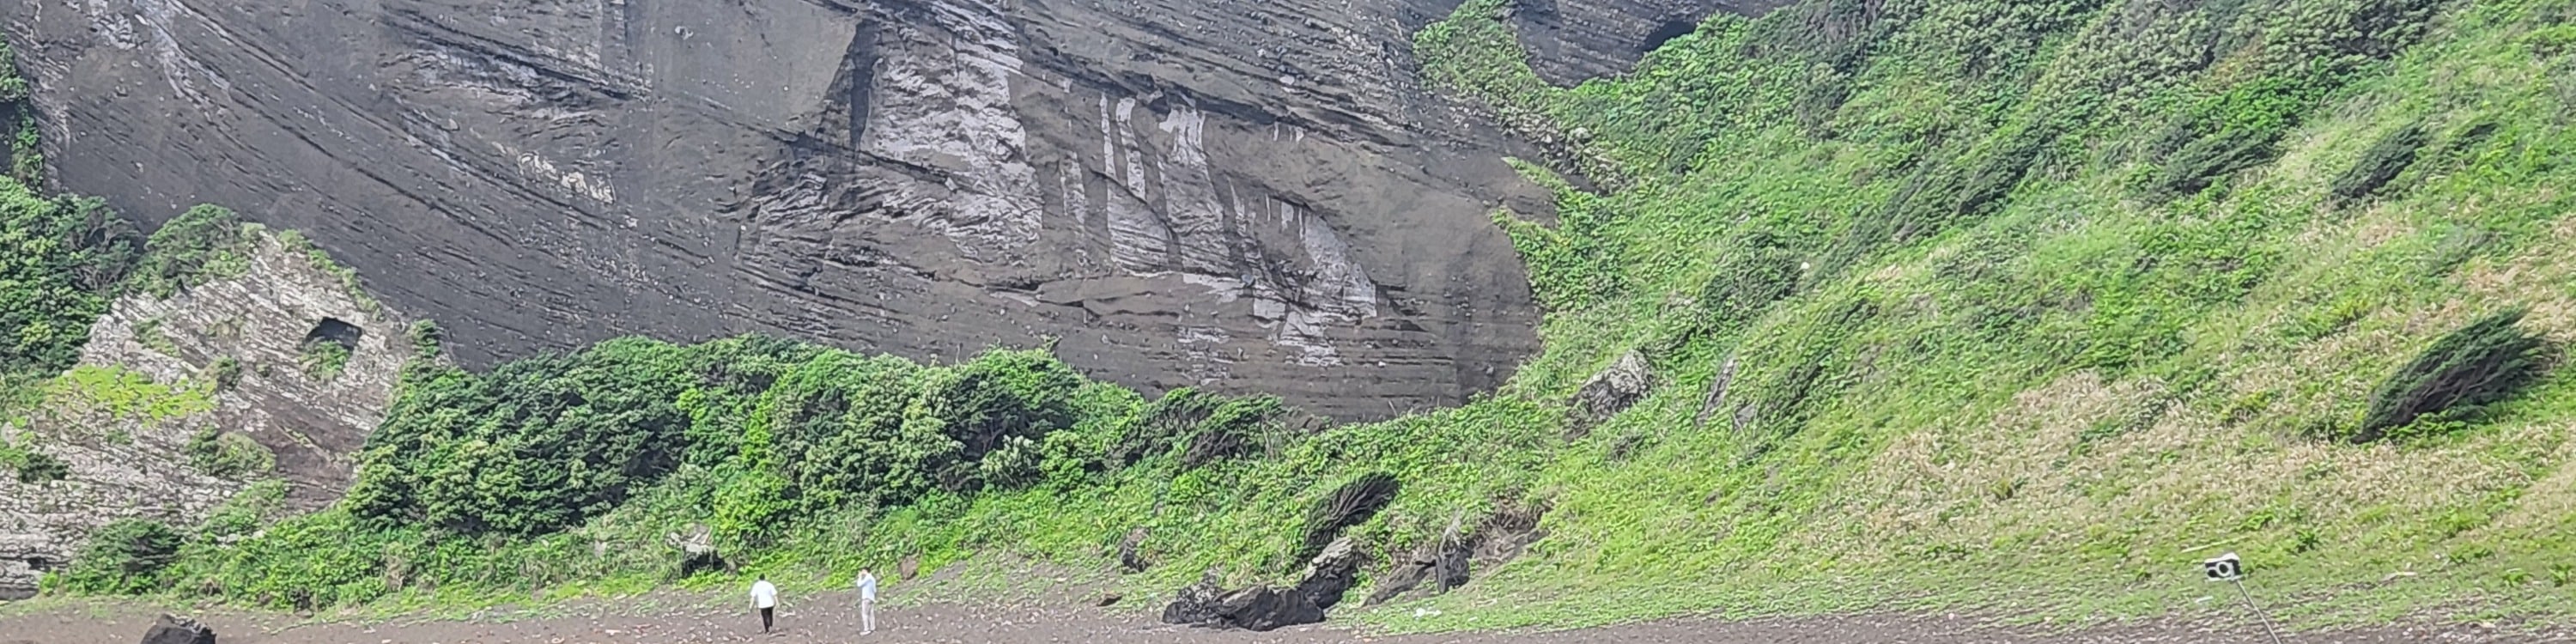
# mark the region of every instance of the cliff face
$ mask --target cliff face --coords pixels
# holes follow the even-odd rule
[[[394,306],[444,323],[459,357],[473,364],[635,332],[682,340],[759,330],[924,358],[960,358],[988,345],[1060,337],[1057,353],[1092,374],[1151,389],[1190,385],[1274,392],[1317,411],[1350,419],[1451,402],[1495,385],[1534,345],[1535,313],[1518,260],[1486,214],[1504,201],[1527,213],[1547,205],[1498,160],[1519,148],[1419,88],[1406,44],[1412,30],[1455,7],[1453,0],[1368,3],[1322,0],[733,0],[665,3],[624,0],[322,0],[299,4],[81,0],[11,3],[0,12],[37,88],[50,154],[67,189],[106,196],[129,213],[170,213],[202,201],[229,205],[269,224],[307,231]],[[1660,30],[1726,6],[1704,0],[1559,0],[1523,6],[1556,71],[1574,75],[1617,68]]]
[[[217,280],[165,299],[137,295],[122,298],[93,325],[78,368],[45,384],[45,400],[24,424],[0,423],[0,438],[62,460],[69,472],[60,481],[30,482],[0,476],[0,600],[33,594],[39,572],[70,562],[89,533],[116,519],[143,517],[189,527],[256,478],[282,479],[291,504],[308,510],[340,496],[352,480],[353,456],[386,413],[402,363],[414,352],[402,320],[358,294],[306,252],[276,235],[259,234],[246,249],[247,269],[239,277]],[[190,445],[210,430],[247,438],[263,456],[261,465],[225,472],[189,455]],[[307,347],[318,342],[340,342],[346,357],[329,369],[308,368]]]

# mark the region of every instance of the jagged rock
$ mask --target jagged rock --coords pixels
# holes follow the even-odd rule
[[[1293,588],[1283,590],[1267,586],[1256,586],[1227,594],[1217,602],[1217,618],[1208,625],[1262,632],[1288,626],[1323,622],[1325,616],[1324,609],[1316,605],[1312,598]]]
[[[1185,625],[1205,625],[1215,623],[1220,617],[1220,602],[1226,595],[1211,570],[1204,574],[1199,581],[1176,592],[1174,600],[1166,606],[1161,616],[1163,623]]]
[[[1586,382],[1575,395],[1574,403],[1577,409],[1576,428],[1577,435],[1587,432],[1591,425],[1607,419],[1640,401],[1654,387],[1654,376],[1642,353],[1632,350],[1621,356],[1615,363]]]
[[[1471,534],[1463,534],[1455,520],[1442,537],[1422,545],[1402,564],[1387,572],[1379,581],[1363,605],[1373,606],[1402,597],[1419,597],[1443,593],[1468,583],[1474,565],[1498,566],[1515,558],[1546,534],[1539,527],[1539,520],[1549,508],[1545,503],[1529,504],[1506,502],[1477,525]]]
[[[665,544],[680,553],[680,563],[676,577],[688,577],[701,571],[714,570],[732,570],[732,564],[721,557],[713,543],[711,527],[698,523],[690,523],[685,531],[666,533]]]
[[[189,619],[162,614],[143,638],[141,644],[216,644],[217,638],[213,630]]]
[[[1366,556],[1352,537],[1344,536],[1337,539],[1307,565],[1294,589],[1294,594],[1308,600],[1319,609],[1328,610],[1341,601],[1346,592],[1354,585],[1359,571],[1366,563]]]
[[[1123,595],[1115,592],[1107,592],[1096,599],[1094,603],[1094,607],[1106,607],[1114,605],[1123,599]]]
[[[1118,547],[1118,554],[1121,570],[1128,573],[1144,572],[1151,565],[1144,559],[1141,552],[1143,541],[1151,534],[1147,527],[1138,527],[1128,532],[1121,540]]]
[[[222,10],[138,10],[123,2],[0,2],[0,15],[36,95],[48,158],[66,187],[151,218],[199,201],[263,208],[254,219],[308,232],[408,311],[444,322],[470,366],[631,334],[682,338],[759,331],[925,358],[1062,336],[1059,354],[1083,370],[1154,390],[1210,382],[1217,390],[1277,392],[1300,406],[1348,420],[1451,404],[1500,384],[1537,343],[1524,268],[1490,217],[1492,199],[1532,215],[1551,212],[1550,196],[1501,161],[1542,156],[1424,86],[1410,37],[1458,0],[1145,0],[1111,4],[972,0],[757,0],[641,3],[588,0],[382,0],[309,13],[281,3],[235,3]],[[1726,0],[1555,0],[1557,20],[1533,17],[1523,32],[1546,41],[1540,62],[1634,61],[1651,34],[1728,7]]]

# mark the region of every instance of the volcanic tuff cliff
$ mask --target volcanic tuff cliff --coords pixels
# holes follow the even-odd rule
[[[240,274],[209,282],[165,298],[142,294],[124,296],[92,328],[77,369],[46,384],[43,403],[23,428],[0,422],[0,439],[62,459],[68,468],[62,480],[36,483],[0,476],[0,600],[22,598],[36,591],[37,573],[69,563],[89,534],[114,520],[139,516],[192,526],[255,479],[275,477],[285,482],[289,504],[307,510],[339,497],[353,476],[353,456],[392,403],[398,370],[414,350],[403,319],[357,292],[295,237],[253,230]],[[263,462],[239,472],[210,471],[191,451],[210,431],[248,439]],[[339,342],[347,353],[328,369],[310,366],[305,349],[318,342]]]
[[[1061,337],[1056,352],[1088,372],[1147,388],[1199,385],[1277,393],[1317,411],[1351,419],[1458,400],[1496,384],[1534,345],[1535,312],[1518,259],[1486,214],[1502,199],[1524,212],[1547,210],[1545,195],[1519,181],[1499,158],[1528,151],[1420,88],[1407,37],[1455,1],[730,0],[707,2],[604,0],[327,0],[309,3],[216,3],[181,0],[44,0],[0,7],[38,96],[49,152],[67,189],[103,195],[129,213],[171,213],[200,201],[231,205],[266,223],[301,230],[358,269],[390,303],[448,326],[457,356],[471,364],[633,333],[680,339],[765,331],[920,357],[961,357],[988,345]],[[1562,80],[1619,69],[1672,30],[1731,4],[1713,0],[1538,0],[1516,9],[1545,72]]]

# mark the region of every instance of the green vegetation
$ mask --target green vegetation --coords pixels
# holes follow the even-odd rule
[[[155,351],[168,356],[177,357],[179,352],[174,340],[164,333],[162,329],[163,320],[159,318],[152,318],[136,323],[133,332],[137,342]]]
[[[0,43],[0,124],[15,124],[8,142],[8,155],[10,160],[9,177],[25,185],[40,185],[43,179],[44,164],[34,112],[29,102],[30,88],[28,81],[17,72],[14,52],[5,43]]]
[[[206,377],[213,385],[216,391],[221,392],[231,391],[238,385],[243,369],[241,361],[236,357],[227,355],[220,357],[208,366]]]
[[[15,444],[6,440],[0,440],[0,466],[6,466],[14,470],[16,481],[27,484],[38,484],[61,480],[68,476],[68,465],[56,458],[35,450],[31,445]]]
[[[361,454],[358,483],[339,507],[280,523],[259,536],[190,551],[166,570],[175,586],[260,605],[310,608],[425,593],[476,593],[606,578],[657,582],[681,576],[685,559],[662,544],[664,534],[694,523],[712,527],[721,551],[750,563],[789,557],[893,556],[908,545],[874,540],[852,549],[850,522],[923,522],[982,498],[1099,494],[1107,481],[1171,478],[1193,435],[1273,435],[1276,399],[1231,400],[1183,390],[1152,405],[1132,391],[1084,379],[1043,351],[992,351],[959,366],[934,366],[750,336],[686,347],[636,338],[611,341],[579,353],[528,358],[480,375],[416,359],[388,419]],[[1208,478],[1253,462],[1221,459],[1188,471],[1201,485],[1166,501],[1204,508],[1241,493]],[[941,550],[962,557],[982,540],[946,544]],[[1372,484],[1378,506],[1392,499],[1388,479]],[[1125,503],[1152,503],[1152,490],[1134,489]],[[1133,468],[1112,445],[1133,445]],[[1279,529],[1282,541],[1306,535]]]
[[[2576,467],[2569,463],[2576,376],[2539,369],[2546,344],[2576,334],[2576,238],[2571,99],[2554,79],[2576,77],[2576,3],[2559,0],[1805,2],[1756,20],[1721,15],[1652,52],[1633,74],[1563,89],[1539,81],[1513,39],[1510,2],[1470,0],[1415,42],[1429,78],[1547,140],[1565,142],[1560,167],[1519,166],[1558,198],[1555,226],[1497,212],[1548,312],[1540,354],[1501,392],[1452,410],[1297,434],[1273,401],[1144,395],[1083,379],[1041,352],[1003,351],[944,367],[749,337],[684,347],[633,338],[472,374],[417,359],[345,502],[228,543],[191,544],[157,576],[173,592],[269,606],[456,606],[730,582],[668,544],[693,524],[710,527],[722,558],[793,587],[838,586],[855,568],[915,557],[932,569],[992,553],[1111,571],[1121,538],[1143,527],[1145,571],[1118,580],[1140,604],[1213,570],[1231,584],[1283,579],[1336,530],[1381,553],[1407,553],[1484,518],[1539,507],[1546,536],[1522,558],[1437,599],[1358,617],[1398,629],[1580,625],[1708,611],[1731,615],[1964,607],[2035,619],[2096,620],[2215,610],[2194,564],[2222,550],[2241,553],[2295,624],[2314,626],[2428,617],[2563,619],[2576,613],[2562,574],[2576,557]],[[1634,350],[1655,369],[1654,390],[1578,438],[1568,438],[1565,402],[1587,379]]]
[[[217,206],[201,205],[187,211],[155,231],[146,242],[146,255],[136,273],[136,289],[165,299],[187,289],[213,281],[238,277],[249,269],[249,246],[257,238],[232,211]]]
[[[248,436],[210,428],[193,435],[183,450],[192,466],[208,475],[220,478],[241,478],[268,474],[275,466],[275,457],[272,452]]]
[[[124,519],[109,524],[94,533],[70,569],[61,575],[57,583],[69,588],[102,593],[134,593],[157,589],[159,572],[178,556],[184,537],[163,523],[141,519]]]
[[[139,247],[131,227],[96,201],[65,197],[43,198],[15,180],[0,177],[0,374],[47,375],[70,367],[88,336],[89,325],[105,311]]]
[[[2506,399],[2540,372],[2544,340],[2516,327],[2526,314],[2524,310],[2510,310],[2485,317],[2443,336],[2381,385],[2375,392],[2354,441],[2365,442],[2381,438],[2388,429],[2408,427],[2427,414],[2470,415],[2484,405]]]
[[[318,382],[330,382],[336,379],[345,367],[352,354],[348,346],[327,338],[314,338],[303,342],[299,347],[298,366],[306,376]]]
[[[213,382],[184,382],[173,384],[155,382],[147,375],[122,368],[79,365],[43,384],[44,398],[36,413],[70,416],[83,415],[106,421],[132,421],[154,424],[213,410]]]
[[[0,44],[0,104],[16,103],[29,97],[29,84],[17,71],[14,51],[5,44]]]

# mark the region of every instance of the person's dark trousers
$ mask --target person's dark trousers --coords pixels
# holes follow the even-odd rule
[[[759,611],[763,626],[763,632],[767,633],[771,632],[773,620],[773,607],[762,607]]]

